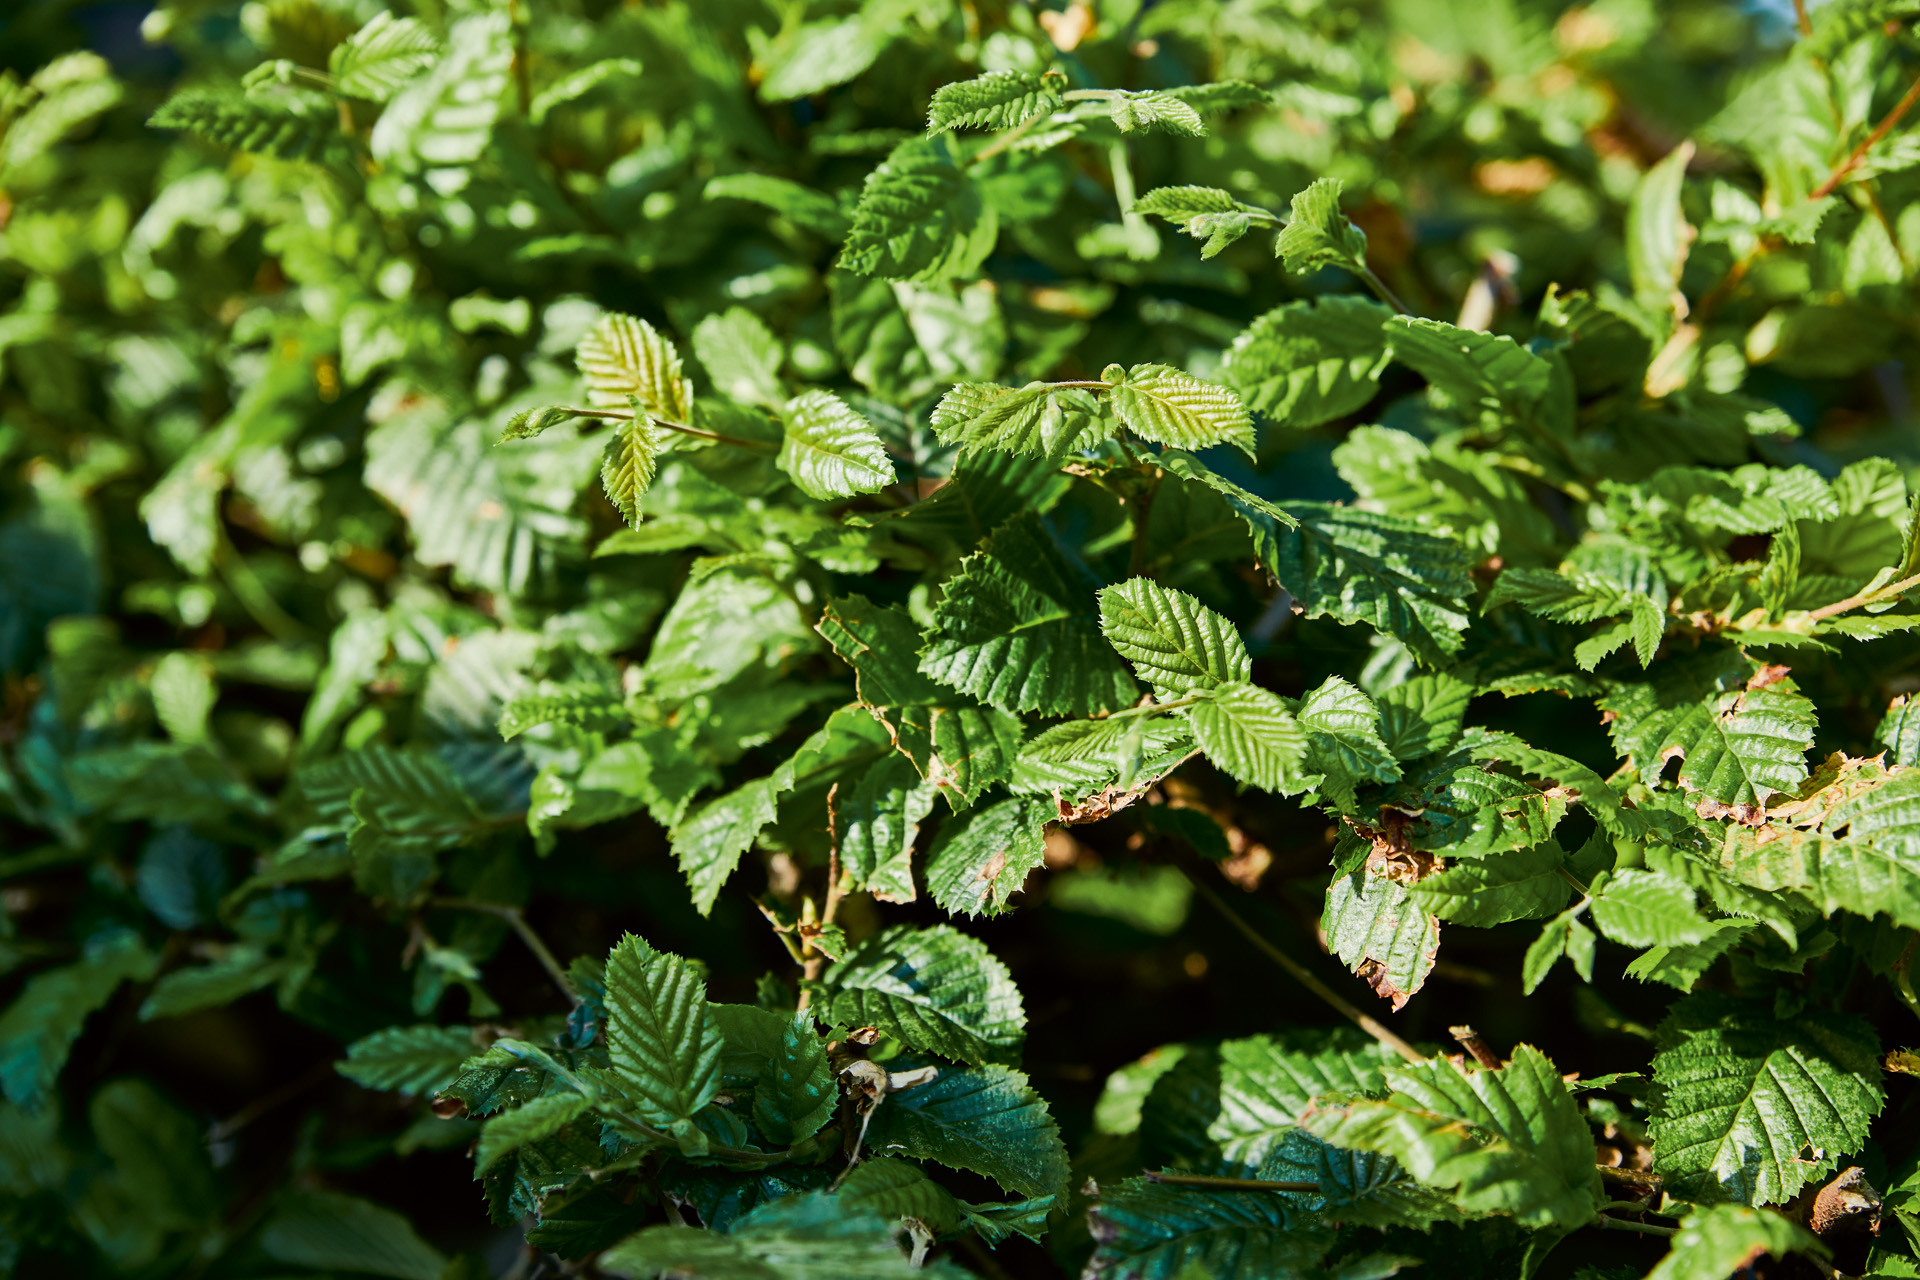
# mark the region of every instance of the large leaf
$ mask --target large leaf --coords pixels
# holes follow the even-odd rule
[[[1334,878],[1328,889],[1322,924],[1328,947],[1398,1011],[1423,985],[1435,962],[1440,941],[1440,923],[1404,882],[1373,875],[1364,869]]]
[[[1251,669],[1245,646],[1231,622],[1183,592],[1165,588],[1145,578],[1134,578],[1100,592],[1100,612],[1102,631],[1117,651],[1131,663],[1138,677],[1150,683],[1159,697],[1170,701],[1197,689],[1249,681]]]
[[[994,205],[984,200],[977,185],[961,166],[958,147],[946,134],[903,141],[867,178],[837,265],[851,272],[894,280],[932,281],[971,276],[996,242],[998,219]]]
[[[607,1043],[611,1061],[610,1074],[639,1120],[661,1126],[678,1135],[692,1132],[694,1116],[719,1090],[722,1037],[706,1001],[704,975],[695,965],[679,957],[655,951],[634,934],[626,934],[609,955],[606,973]]]
[[[1255,439],[1252,421],[1236,393],[1164,365],[1143,365],[1124,370],[1118,365],[1109,365],[1101,378],[1112,388],[1107,397],[1115,415],[1138,436],[1180,449],[1199,449],[1222,443],[1234,443],[1250,456],[1254,453]]]
[[[1458,1206],[1470,1213],[1499,1213],[1537,1229],[1571,1230],[1590,1222],[1602,1198],[1591,1133],[1553,1063],[1532,1046],[1521,1044],[1502,1069],[1455,1065],[1444,1059],[1386,1069],[1390,1095],[1383,1100],[1356,1098],[1311,1112],[1301,1122],[1305,1129],[1333,1145],[1374,1151],[1394,1157],[1418,1182],[1453,1191]]]
[[[1466,600],[1472,589],[1467,552],[1462,545],[1396,517],[1319,504],[1296,504],[1292,509],[1300,527],[1278,539],[1273,558],[1262,560],[1308,616],[1328,616],[1343,622],[1363,622],[1402,641],[1425,662],[1438,666],[1462,645],[1461,635],[1469,621]]]
[[[1514,920],[1541,918],[1555,914],[1567,906],[1572,890],[1568,875],[1562,873],[1566,856],[1557,844],[1551,842],[1509,851],[1492,857],[1460,861],[1439,873],[1425,877],[1411,887],[1414,901],[1420,908],[1447,922],[1486,927]]]
[[[1264,314],[1240,334],[1222,360],[1221,375],[1228,385],[1239,391],[1249,407],[1291,428],[1313,427],[1358,410],[1376,395],[1379,377],[1391,354],[1385,322],[1394,313],[1382,304],[1350,295],[1327,295],[1311,301],[1291,302]]]
[[[825,1022],[853,1027],[873,1025],[910,1047],[971,1064],[1015,1060],[1024,1037],[1026,1012],[1007,968],[976,939],[943,925],[922,929],[898,925],[877,934],[825,970],[815,985],[814,1013]]]
[[[984,1175],[1015,1195],[1042,1196],[1062,1192],[1069,1172],[1066,1150],[1046,1105],[1021,1072],[997,1064],[967,1069],[943,1068],[934,1081],[890,1095],[875,1115],[869,1135],[876,1150],[900,1149],[901,1154]]]
[[[1659,1028],[1650,1105],[1655,1169],[1675,1193],[1700,1202],[1783,1203],[1861,1146],[1886,1097],[1880,1083],[1879,1045],[1870,1026],[1857,1016],[1809,1008],[1792,1017],[1779,1017],[1770,1001],[1743,1000],[1715,993],[1681,999]]]
[[[1097,1245],[1084,1274],[1092,1280],[1178,1280],[1190,1276],[1258,1276],[1266,1280],[1304,1280],[1329,1274],[1321,1263],[1333,1234],[1315,1226],[1283,1197],[1256,1191],[1227,1191],[1160,1184],[1141,1179],[1131,1179],[1103,1189],[1089,1212],[1089,1228]]]
[[[881,490],[895,480],[894,466],[873,426],[830,392],[814,390],[789,401],[785,407],[785,431],[777,463],[808,496],[826,501]]]
[[[1095,581],[1058,549],[1038,519],[1030,514],[1016,517],[996,531],[947,583],[918,667],[923,673],[1005,711],[1083,716],[1118,709],[1134,700],[1134,684],[1100,631]]]

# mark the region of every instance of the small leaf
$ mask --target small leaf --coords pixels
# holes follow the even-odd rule
[[[1330,266],[1340,267],[1359,274],[1365,271],[1367,236],[1340,212],[1339,197],[1344,185],[1340,179],[1320,178],[1292,198],[1289,223],[1276,240],[1276,250],[1288,272],[1307,273]]]
[[[1109,367],[1102,378],[1113,388],[1107,397],[1116,416],[1142,438],[1182,449],[1198,449],[1231,442],[1252,457],[1256,440],[1250,416],[1236,394],[1221,386],[1203,381],[1165,365],[1138,365],[1123,373],[1118,365]]]
[[[1133,667],[1138,677],[1152,684],[1158,697],[1170,701],[1193,691],[1230,683],[1246,683],[1250,677],[1250,664],[1243,641],[1230,622],[1185,593],[1162,587],[1147,578],[1134,578],[1100,592],[1101,629],[1111,644]]]
[[[1155,91],[1137,92],[1117,90],[1106,101],[1110,118],[1122,133],[1159,130],[1194,137],[1204,136],[1207,130],[1199,112],[1192,105],[1167,93]]]
[[[682,373],[680,358],[672,343],[645,320],[617,312],[605,314],[576,345],[575,362],[586,383],[588,404],[601,408],[627,408],[634,397],[651,417],[682,423],[688,422],[693,402],[692,384]]]
[[[1195,739],[1210,760],[1241,783],[1281,794],[1294,794],[1308,785],[1302,769],[1308,744],[1307,735],[1280,697],[1251,684],[1236,681],[1216,687],[1189,713]]]
[[[579,1093],[546,1095],[492,1117],[483,1126],[474,1154],[475,1176],[479,1177],[505,1156],[525,1145],[553,1136],[589,1109],[591,1101]]]
[[[1052,112],[1060,107],[1060,78],[1055,75],[1034,75],[1024,71],[1011,69],[992,72],[971,80],[947,84],[935,91],[928,110],[928,132],[966,128],[1005,130],[1015,128],[1042,114]]]
[[[639,529],[641,522],[640,501],[653,482],[662,438],[636,397],[628,397],[636,416],[630,421],[618,423],[607,444],[601,475],[604,492],[631,529]]]
[[[787,402],[784,410],[786,429],[777,463],[808,496],[824,501],[879,491],[895,481],[894,465],[874,428],[832,393],[815,389]]]

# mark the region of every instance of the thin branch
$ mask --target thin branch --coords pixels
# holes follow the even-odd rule
[[[759,451],[773,451],[771,443],[735,437],[647,414],[647,418],[654,426],[692,437]],[[587,408],[575,406],[554,406],[561,411],[574,416],[602,418],[630,422],[637,417],[632,410],[612,408]]]
[[[582,999],[573,989],[565,971],[543,941],[528,924],[520,908],[506,905],[461,898],[435,898],[430,901],[430,906],[490,914],[507,921],[572,1005],[578,1006]]]
[[[244,1106],[227,1118],[211,1126],[206,1137],[210,1145],[225,1141],[256,1120],[310,1089],[337,1077],[334,1058],[317,1064],[307,1072]]]
[[[1875,128],[1821,184],[1810,193],[1809,200],[1820,199],[1830,194],[1865,158],[1870,149],[1887,135],[1920,98],[1920,78],[1916,78],[1905,94]]]
[[[1796,24],[1799,34],[1803,39],[1811,36],[1813,31],[1812,23],[1806,0],[1792,0],[1796,16]]]
[[[1136,499],[1131,514],[1133,525],[1128,573],[1130,577],[1141,576],[1145,570],[1152,508],[1165,473],[1155,467],[1147,487]]]
[[[1449,1027],[1449,1032],[1483,1068],[1498,1069],[1504,1064],[1477,1031],[1469,1025]]]
[[[1669,1237],[1677,1235],[1678,1227],[1668,1227],[1642,1222],[1610,1217],[1603,1215],[1598,1216],[1587,1225],[1598,1228]]]
[[[1314,975],[1260,934],[1225,902],[1210,886],[1190,876],[1188,880],[1199,894],[1260,951],[1288,972],[1298,982],[1336,1011],[1409,1062],[1422,1062],[1426,1059],[1407,1042],[1381,1023],[1344,999]]]
[[[1362,261],[1359,273],[1361,279],[1376,296],[1400,314],[1410,316],[1415,314],[1380,278],[1371,268]]]
[[[1294,1193],[1317,1194],[1321,1189],[1317,1182],[1303,1181],[1278,1181],[1149,1171],[1144,1174],[1145,1181],[1162,1184],[1229,1189],[1269,1191]]]
[[[1869,591],[1863,591],[1842,600],[1810,612],[1807,616],[1809,623],[1815,623],[1864,605],[1902,594],[1908,590],[1920,585],[1920,573]]]

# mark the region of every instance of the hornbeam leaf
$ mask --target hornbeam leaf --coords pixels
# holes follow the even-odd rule
[[[1749,689],[1756,665],[1736,650],[1719,650],[1667,663],[1645,681],[1619,685],[1598,704],[1613,716],[1609,728],[1615,747],[1648,779],[1673,756],[1681,756],[1679,783],[1702,795],[1701,812],[1707,816],[1729,816],[1749,825],[1760,825],[1771,796],[1796,789],[1807,775],[1805,753],[1812,743],[1815,719],[1811,702],[1784,680]]]
[[[1863,1146],[1870,1122],[1885,1102],[1873,1029],[1859,1017],[1810,1007],[1793,1017],[1780,1017],[1771,1001],[1746,1000],[1714,993],[1679,1000],[1658,1030],[1650,1108],[1655,1170],[1674,1193],[1699,1202],[1783,1203]]]
[[[663,1126],[677,1135],[693,1132],[693,1116],[718,1093],[723,1042],[717,1022],[707,1004],[702,971],[687,959],[655,951],[630,932],[612,949],[606,968],[607,1045],[611,1063],[608,1074],[642,1122]]]
[[[935,1080],[889,1096],[874,1118],[869,1135],[876,1151],[900,1149],[903,1154],[990,1177],[1012,1195],[1033,1196],[1062,1193],[1070,1169],[1065,1147],[1046,1105],[1021,1072],[996,1064],[969,1069],[943,1068]]]
[[[1015,798],[983,809],[976,809],[943,826],[929,853],[926,876],[929,893],[937,904],[950,913],[973,916],[1001,914],[1009,908],[1009,898],[1023,886],[1029,873],[1041,864],[1045,845],[1044,823],[1055,815],[1050,804]]]
[[[911,1217],[936,1234],[946,1234],[959,1228],[964,1218],[961,1203],[912,1161],[894,1158],[868,1159],[852,1169],[836,1193],[839,1200],[892,1221]]]
[[[1327,295],[1316,300],[1291,302],[1262,315],[1242,332],[1222,359],[1220,377],[1242,395],[1248,407],[1292,428],[1313,427],[1358,410],[1376,395],[1380,376],[1392,354],[1385,323],[1393,314],[1390,308],[1369,299],[1346,295]]]
[[[1701,942],[1714,935],[1715,927],[1696,910],[1694,889],[1678,880],[1644,869],[1625,869],[1610,874],[1605,881],[1592,887],[1592,914],[1601,931],[1612,940],[1639,947],[1688,945]]]
[[[420,20],[380,12],[355,34],[334,47],[329,57],[329,70],[340,93],[377,102],[388,102],[408,80],[430,67],[441,52],[439,41]]]
[[[1015,389],[989,383],[961,382],[950,388],[935,408],[929,421],[942,440],[973,451],[988,449],[1054,460],[1111,431],[1093,404],[1081,392],[1063,391],[1040,381]]]
[[[440,167],[470,165],[485,154],[507,93],[515,52],[510,15],[497,11],[461,17],[450,26],[447,55],[436,60],[425,75],[409,81],[389,102],[370,134],[369,145],[375,159],[402,172],[418,173]]]
[[[190,90],[171,97],[149,119],[152,127],[182,130],[219,145],[285,159],[344,165],[351,158],[335,113],[305,99],[273,100],[243,94]]]
[[[1191,710],[1189,719],[1196,742],[1212,762],[1243,784],[1283,794],[1292,794],[1304,789],[1309,781],[1303,770],[1308,743],[1307,734],[1282,699],[1266,690],[1243,681],[1217,685]]]
[[[997,207],[984,199],[976,183],[962,167],[958,147],[944,134],[902,142],[866,180],[850,231],[836,265],[848,271],[893,280],[931,281],[971,277],[994,245],[998,231]]]
[[[781,342],[758,316],[742,307],[732,307],[725,312],[705,317],[696,325],[691,336],[694,353],[711,378],[717,391],[738,404],[777,407],[783,397],[778,374],[784,355]]]
[[[1574,908],[1569,908],[1550,920],[1524,955],[1522,967],[1522,993],[1531,996],[1562,956],[1567,957],[1583,981],[1591,982],[1597,940],[1593,931],[1580,922]]]
[[[452,1083],[459,1075],[462,1063],[476,1051],[472,1034],[466,1027],[392,1026],[355,1041],[347,1050],[347,1057],[335,1067],[340,1074],[368,1089],[393,1091],[411,1095],[431,1094]]]
[[[1684,1217],[1666,1255],[1647,1276],[1645,1280],[1693,1280],[1708,1276],[1729,1276],[1752,1268],[1762,1255],[1784,1259],[1794,1253],[1804,1253],[1825,1262],[1829,1252],[1817,1237],[1785,1214],[1734,1205],[1720,1204],[1695,1208]]]
[[[1155,214],[1175,223],[1188,235],[1205,241],[1201,254],[1203,259],[1213,257],[1251,230],[1262,211],[1236,201],[1226,191],[1195,186],[1160,187],[1135,200],[1130,211],[1135,214]]]
[[[1328,890],[1321,924],[1329,948],[1397,1011],[1423,986],[1435,963],[1440,942],[1440,921],[1415,899],[1408,884],[1371,875],[1365,868],[1333,879]]]
[[[932,812],[939,786],[921,779],[909,757],[897,753],[865,772],[851,794],[841,799],[836,812],[840,823],[840,856],[855,889],[866,888],[882,901],[907,902],[917,897],[912,871],[912,857],[920,826]]]
[[[1106,100],[1109,116],[1122,133],[1162,130],[1193,137],[1205,136],[1206,128],[1198,110],[1183,100],[1165,92],[1116,90]]]
[[[1510,337],[1459,328],[1446,322],[1396,315],[1385,325],[1395,358],[1413,368],[1460,405],[1489,403],[1524,409],[1545,397],[1552,376],[1549,362],[1518,344]]]
[[[912,1048],[971,1064],[1016,1059],[1024,1035],[1025,1015],[1019,993],[1006,967],[976,939],[945,926],[922,929],[898,925],[872,937],[830,967],[809,988],[815,992],[814,1012],[823,1022],[855,1026],[873,1025]]]
[[[1164,1184],[1138,1177],[1100,1188],[1100,1196],[1089,1208],[1089,1228],[1097,1245],[1084,1273],[1088,1280],[1178,1280],[1191,1276],[1258,1276],[1266,1280],[1305,1280],[1330,1274],[1321,1262],[1335,1235],[1285,1198],[1266,1192],[1205,1189]]]
[[[1057,110],[1061,103],[1060,90],[1061,79],[1056,75],[1036,75],[1016,69],[995,71],[971,80],[944,85],[935,92],[928,109],[928,133],[964,128],[1003,130],[1015,128],[1042,114]]]
[[[874,428],[832,393],[815,389],[787,402],[785,409],[786,430],[776,464],[809,496],[823,501],[880,491],[895,480],[894,465]]]
[[[1222,443],[1234,443],[1251,457],[1255,447],[1255,434],[1247,411],[1234,392],[1164,365],[1148,364],[1124,370],[1118,365],[1109,365],[1101,377],[1112,389],[1107,395],[1116,416],[1139,436],[1180,449],[1199,449]]]
[[[1029,513],[1014,518],[989,537],[946,584],[919,666],[921,672],[1005,711],[1084,716],[1117,709],[1134,701],[1134,683],[1100,632],[1093,580],[1060,552],[1036,516]]]
[[[771,1143],[790,1146],[813,1135],[832,1118],[840,1099],[824,1045],[808,1022],[785,1021],[778,1053],[771,1058],[771,1071],[755,1084],[753,1107],[754,1124]]]
[[[1466,601],[1472,590],[1469,553],[1462,543],[1438,536],[1409,520],[1336,506],[1302,503],[1292,508],[1300,523],[1298,529],[1278,540],[1274,559],[1265,564],[1308,616],[1329,616],[1343,622],[1365,622],[1381,633],[1403,640],[1422,661],[1437,666],[1460,646],[1469,618]]]
[[[1338,178],[1320,178],[1292,198],[1289,223],[1276,239],[1276,250],[1288,272],[1307,273],[1329,266],[1340,267],[1358,274],[1365,272],[1366,235],[1340,212],[1339,197],[1344,185]]]
[[[1381,716],[1373,700],[1357,687],[1335,675],[1304,697],[1295,714],[1309,736],[1307,767],[1323,776],[1317,787],[1341,808],[1349,807],[1355,802],[1354,790],[1359,784],[1391,782],[1401,776],[1400,764],[1380,736]]]
[[[553,1094],[536,1099],[490,1118],[483,1127],[474,1155],[476,1177],[483,1174],[502,1158],[518,1148],[555,1135],[590,1108],[590,1100],[581,1094]]]
[[[1713,922],[1713,932],[1700,942],[1670,946],[1654,946],[1630,963],[1624,970],[1625,975],[1641,981],[1661,982],[1685,994],[1689,992],[1715,961],[1745,939],[1757,927],[1750,920],[1724,919]]]
[[[685,424],[692,412],[693,386],[682,372],[680,356],[672,343],[645,320],[621,313],[608,313],[579,341],[575,351],[575,362],[586,383],[588,404],[598,408],[625,407],[636,397],[640,408],[653,417]]]
[[[607,445],[601,476],[606,495],[631,529],[639,529],[641,521],[640,500],[651,485],[656,471],[661,437],[636,396],[629,396],[636,416],[630,421],[618,423]]]
[[[1603,1199],[1589,1130],[1553,1063],[1532,1046],[1521,1044],[1503,1068],[1457,1067],[1444,1059],[1385,1069],[1391,1094],[1384,1100],[1359,1098],[1326,1104],[1304,1116],[1301,1127],[1335,1146],[1363,1149],[1392,1156],[1420,1183],[1453,1191],[1458,1207],[1470,1213],[1500,1213],[1534,1229],[1571,1230],[1589,1223]]]
[[[1185,593],[1163,587],[1146,578],[1135,578],[1102,590],[1100,597],[1101,629],[1117,651],[1131,663],[1138,677],[1151,683],[1158,697],[1170,701],[1194,690],[1212,688],[1225,683],[1246,683],[1250,677],[1250,662],[1243,642],[1231,622]]]
[[[1411,889],[1414,903],[1444,921],[1487,928],[1514,920],[1539,918],[1554,915],[1567,906],[1572,888],[1562,870],[1566,857],[1558,845],[1550,841],[1534,847],[1513,850],[1485,858],[1464,860],[1418,882]]]
[[[819,1191],[800,1193],[795,1185],[780,1185],[776,1198],[733,1220],[725,1229],[702,1230],[681,1226],[654,1226],[630,1235],[594,1258],[596,1267],[615,1275],[687,1277],[691,1280],[930,1280],[965,1280],[969,1273],[941,1259],[918,1265],[898,1246],[899,1225],[863,1204]]]
[[[1664,315],[1677,310],[1684,317],[1684,303],[1675,308],[1681,273],[1693,233],[1684,216],[1681,201],[1686,170],[1696,150],[1691,142],[1684,142],[1645,172],[1629,204],[1625,230],[1628,264],[1635,300],[1651,314]]]

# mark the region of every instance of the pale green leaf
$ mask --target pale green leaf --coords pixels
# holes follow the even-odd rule
[[[784,398],[778,372],[785,356],[781,342],[758,316],[742,307],[731,307],[725,312],[705,317],[694,329],[691,338],[694,354],[711,379],[717,392],[739,404],[777,407]]]
[[[1021,126],[1035,117],[1056,110],[1061,105],[1059,77],[1052,75],[1036,75],[1017,69],[994,71],[973,79],[947,84],[935,91],[928,110],[928,132],[966,128],[1005,130]]]
[[[1214,686],[1190,712],[1189,721],[1196,742],[1214,764],[1243,784],[1282,794],[1294,794],[1309,785],[1304,767],[1309,738],[1282,698],[1250,683],[1236,682]]]
[[[1628,266],[1636,302],[1656,315],[1676,312],[1675,298],[1692,233],[1680,205],[1686,170],[1696,150],[1690,142],[1684,142],[1645,172],[1628,206],[1625,232]]]
[[[1275,247],[1288,272],[1305,273],[1331,266],[1344,268],[1357,274],[1365,272],[1367,236],[1340,212],[1339,199],[1344,183],[1338,178],[1320,178],[1292,198],[1289,222],[1277,239]]]
[[[1263,314],[1242,332],[1222,359],[1220,377],[1243,397],[1248,407],[1290,428],[1314,427],[1360,409],[1377,394],[1379,378],[1392,355],[1385,322],[1394,313],[1382,304],[1356,296],[1332,295],[1289,303]]]
[[[653,482],[662,441],[660,433],[647,416],[637,397],[628,397],[636,415],[632,421],[618,422],[607,444],[601,474],[603,489],[630,529],[638,529],[641,522],[640,501]]]
[[[1592,886],[1592,916],[1602,933],[1614,941],[1640,947],[1685,945],[1702,942],[1713,935],[1715,927],[1696,910],[1694,889],[1675,879],[1644,869],[1625,869],[1610,874],[1603,883]]]
[[[1250,662],[1243,642],[1231,623],[1187,594],[1161,586],[1147,578],[1133,578],[1100,591],[1101,629],[1110,643],[1133,666],[1136,676],[1152,685],[1158,698],[1169,700],[1226,683],[1246,683],[1250,678]]]
[[[852,272],[895,280],[930,281],[971,277],[992,248],[998,235],[998,215],[961,165],[958,149],[945,134],[903,141],[867,179],[837,266]]]
[[[329,57],[329,70],[340,93],[377,102],[388,102],[406,82],[432,65],[441,52],[439,41],[421,21],[381,12],[349,38],[334,47]]]
[[[688,422],[693,407],[693,384],[683,375],[680,357],[673,344],[646,320],[612,311],[601,317],[576,346],[573,358],[585,382],[588,404],[598,408],[627,408],[634,397],[650,417],[681,423]]]
[[[1234,391],[1206,382],[1166,365],[1148,364],[1125,369],[1111,364],[1101,376],[1111,388],[1107,398],[1116,416],[1140,437],[1180,449],[1198,449],[1231,442],[1251,456],[1255,447],[1255,436],[1250,416]]]
[[[1550,363],[1506,336],[1459,328],[1446,322],[1397,315],[1388,320],[1386,326],[1395,359],[1415,369],[1456,403],[1467,406],[1486,403],[1519,409],[1534,405],[1546,395],[1552,377]]]
[[[777,463],[808,496],[825,501],[879,491],[896,479],[893,463],[873,426],[829,391],[813,390],[787,402],[784,410],[785,432]]]
[[[1565,853],[1552,841],[1536,846],[1512,850],[1486,858],[1463,860],[1413,884],[1411,892],[1415,904],[1446,922],[1487,927],[1515,920],[1540,918],[1558,913],[1567,905],[1573,888],[1562,871]]]

